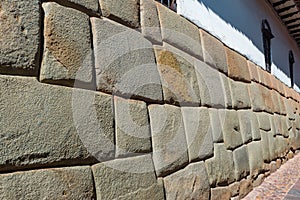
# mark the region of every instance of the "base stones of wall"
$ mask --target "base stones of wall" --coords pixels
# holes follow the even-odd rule
[[[43,3],[43,8],[45,13],[44,26],[44,48],[43,59],[40,74],[40,81],[45,82],[64,84],[72,86],[74,80],[76,80],[85,83],[91,83],[93,79],[92,74],[93,67],[91,43],[90,32],[89,19],[88,15],[74,9],[61,6],[53,2],[46,3]]]
[[[210,108],[209,111],[210,118],[212,130],[212,134],[213,140],[214,143],[218,143],[223,142],[223,137],[222,126],[222,122],[220,118],[219,117],[219,113],[218,109],[216,109]]]
[[[40,18],[41,14],[40,6],[41,0],[23,1],[17,1],[13,2],[8,0],[4,0],[0,2],[1,11],[1,15],[0,19],[1,21],[0,36],[1,34],[0,43],[0,73],[11,74],[34,75],[38,74],[40,40],[41,24]]]
[[[204,61],[215,68],[227,74],[227,63],[225,49],[223,43],[211,35],[206,32],[202,30],[200,30],[201,39],[202,43],[203,53]]]
[[[100,0],[100,5],[101,11],[103,16],[119,22],[129,26],[133,28],[138,28],[139,26],[139,18],[140,14],[139,13],[139,9],[140,5],[139,4],[139,0],[125,0],[121,1],[117,0]]]
[[[166,199],[209,199],[210,192],[210,188],[207,173],[205,167],[204,162],[200,162],[198,163],[194,163],[189,165],[183,169],[168,176],[164,178],[164,183],[166,195]]]
[[[174,106],[166,105],[150,105],[148,107],[150,118],[151,131],[152,135],[153,157],[154,165],[156,170],[157,176],[164,176],[170,173],[175,171],[188,163],[188,150],[184,125],[180,108]]]
[[[233,151],[233,158],[235,170],[235,174],[236,180],[240,180],[250,174],[249,162],[248,151],[247,146],[243,146]]]
[[[251,108],[251,103],[249,93],[249,85],[245,83],[234,81],[230,80],[229,82],[231,93],[232,103],[232,107],[238,109],[247,108]]]
[[[228,76],[236,80],[244,81],[247,82],[251,82],[250,72],[249,71],[247,62],[246,58],[241,55],[233,50],[232,50],[228,48],[224,48],[226,49],[226,53],[228,65]]]
[[[221,144],[217,143],[219,144],[214,144],[214,157],[206,160],[205,162],[206,168],[208,174],[209,180],[211,186],[218,186],[220,185],[233,183],[235,181],[234,166],[233,156],[232,151],[227,150],[223,143]]]
[[[212,188],[211,191],[211,198],[209,199],[214,200],[230,200],[231,196],[231,193],[229,189],[227,188],[229,187],[219,187],[215,188]]]
[[[138,153],[149,152],[151,151],[150,128],[147,110],[147,105],[142,101],[128,100],[118,97],[114,97],[114,104],[115,102],[114,108],[115,112],[116,150],[116,157],[123,156]]]
[[[162,91],[160,79],[157,69],[153,48],[151,43],[143,37],[141,33],[126,27],[110,20],[106,19],[91,18],[92,30],[94,38],[93,39],[95,59],[97,90],[118,94],[129,97],[133,96],[154,101],[162,101]]]
[[[142,156],[134,157],[129,158],[121,159],[105,162],[92,166],[95,184],[96,189],[97,199],[137,199],[163,199],[164,195],[163,187],[161,182],[157,181],[156,178],[151,157],[151,155],[146,155]]]
[[[189,157],[190,162],[197,160],[202,160],[208,157],[213,156],[213,148],[212,127],[210,121],[209,113],[207,108],[200,108],[182,107],[181,110],[182,112],[184,125],[187,141]]]
[[[249,156],[249,161],[250,173],[251,177],[256,177],[263,169],[263,165],[264,163],[263,158],[263,154],[261,146],[262,145],[260,141],[253,141],[247,145]]]
[[[252,117],[252,111],[246,110],[239,110],[238,112],[237,110],[238,116],[240,127],[240,132],[242,137],[243,143],[247,143],[252,140],[252,132],[254,132],[254,130],[252,130],[252,123],[251,125]]]
[[[39,170],[18,172],[7,174],[0,174],[0,182],[1,186],[0,191],[0,199],[39,199],[43,197],[47,197],[55,199],[95,199],[94,192],[92,173],[90,167],[84,166],[80,167],[57,168],[47,169],[43,169]]]
[[[186,19],[177,14],[161,4],[157,4],[159,17],[161,26],[162,36],[163,41],[173,45],[194,56],[202,60],[203,56],[200,35],[198,27],[193,24]]]
[[[252,183],[250,179],[244,179],[240,182],[239,197],[240,199],[246,196],[253,188],[253,187]]]

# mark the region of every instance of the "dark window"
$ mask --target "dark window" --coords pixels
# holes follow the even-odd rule
[[[293,53],[290,49],[289,54],[289,65],[290,73],[291,85],[292,89],[294,85],[294,79],[293,66],[295,62]]]
[[[263,44],[265,60],[266,70],[269,72],[271,72],[271,62],[272,64],[271,57],[271,39],[274,38],[274,37],[271,30],[270,26],[267,20],[265,19],[263,20],[262,21],[261,28],[263,39]]]
[[[176,0],[157,0],[157,1],[171,9],[175,11],[177,10],[177,7]]]

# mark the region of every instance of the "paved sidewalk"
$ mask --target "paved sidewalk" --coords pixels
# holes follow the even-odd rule
[[[244,198],[244,200],[300,200],[300,152],[295,157],[288,161],[280,167],[277,171],[273,173],[265,179],[261,185],[257,187]]]

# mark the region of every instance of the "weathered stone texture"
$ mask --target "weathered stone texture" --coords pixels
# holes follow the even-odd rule
[[[39,57],[41,22],[41,17],[40,0],[33,0],[29,1],[21,0],[17,1],[5,0],[0,1],[0,24],[1,22],[0,33],[1,37],[0,38],[0,72],[10,74],[37,75],[38,70],[39,66]]]
[[[220,185],[225,184],[229,184],[235,181],[234,166],[233,156],[231,151],[227,150],[224,144],[214,144],[214,157],[206,160],[205,162],[208,175],[210,184],[212,186]]]
[[[95,197],[93,184],[92,177],[92,173],[90,167],[83,166],[81,167],[55,168],[30,171],[18,172],[0,175],[0,198],[4,200],[16,200],[39,199],[94,199]]]
[[[247,146],[243,146],[233,151],[233,158],[235,169],[235,174],[236,180],[240,180],[250,174],[249,162],[248,151]]]
[[[114,97],[114,101],[115,105],[114,108],[115,112],[116,140],[116,156],[125,156],[129,154],[148,152],[150,152],[151,148],[150,133],[150,129],[146,103],[142,102],[143,101],[128,100],[118,97]]]
[[[260,87],[264,87],[259,84],[254,82],[251,82],[253,83],[249,85],[249,95],[251,99],[251,102],[252,110],[257,112],[264,111],[265,109],[265,102],[262,95],[260,88]]]
[[[133,28],[138,28],[139,26],[139,0],[121,0],[123,1],[115,0],[100,0],[100,6],[102,13],[103,16],[119,22],[129,26]]]
[[[142,156],[134,157],[123,159],[119,159],[111,161],[105,162],[92,166],[95,184],[96,189],[97,199],[109,200],[114,199],[123,199],[121,200],[130,199],[138,200],[141,199],[149,199],[153,200],[160,199],[164,199],[164,194],[163,187],[161,181],[157,181],[156,178],[151,157],[151,155],[146,155]]]
[[[220,76],[223,90],[224,90],[225,106],[227,108],[232,108],[232,99],[231,95],[230,82],[231,80],[226,76],[221,73],[220,72]]]
[[[237,110],[240,126],[240,132],[242,137],[243,143],[246,143],[252,140],[252,132],[254,132],[254,130],[252,130],[252,124],[251,126],[252,116],[252,111],[246,110],[239,110],[238,112]]]
[[[267,88],[263,86],[261,87],[260,88],[262,97],[264,100],[265,109],[264,109],[266,112],[273,113],[274,107],[272,99],[272,95],[271,90],[270,90]]]
[[[185,168],[168,176],[164,178],[164,183],[166,194],[166,199],[203,199],[209,199],[210,189],[207,172],[206,171],[205,166],[203,162],[198,162],[200,163],[195,163],[191,164]]]
[[[256,113],[252,112],[250,113],[251,117],[251,121],[252,139],[255,140],[260,140],[261,138],[259,123]]]
[[[177,14],[161,4],[157,4],[159,17],[161,26],[162,36],[163,41],[164,41],[177,47],[198,58],[202,59],[203,57],[199,30],[197,26],[194,25],[186,19]]]
[[[200,105],[200,99],[199,88],[194,66],[192,62],[186,59],[187,55],[183,52],[174,49],[169,46],[166,48],[156,47],[155,50],[156,58],[161,79],[163,87],[163,92],[164,100],[169,103],[174,103],[182,105],[191,104]]]
[[[250,174],[252,177],[256,177],[263,169],[263,165],[264,163],[263,158],[263,154],[261,146],[262,145],[260,141],[253,141],[247,145],[248,149],[249,156],[249,160]]]
[[[87,83],[92,83],[92,73],[93,67],[91,43],[89,21],[89,16],[74,9],[61,6],[56,3],[50,2],[48,3],[43,3],[43,8],[45,13],[44,26],[44,49],[43,58],[40,75],[40,80],[43,82],[58,83],[62,84],[73,85],[72,81],[76,80]]]
[[[270,131],[271,129],[270,116],[272,115],[262,112],[260,113],[256,113],[256,114],[259,124],[260,129],[266,131]]]
[[[99,1],[97,0],[57,0],[58,2],[63,4],[67,2],[69,2],[80,6],[93,12],[98,14],[99,12]]]
[[[87,163],[96,162],[91,158],[90,153],[95,156],[100,160],[110,159],[114,157],[114,144],[113,115],[111,97],[108,95],[88,91],[48,85],[39,83],[35,78],[28,78],[1,76],[0,79],[0,109],[1,113],[0,124],[1,124],[0,131],[0,171],[12,170],[20,168],[30,168],[42,165],[51,166],[64,163],[64,164]]]
[[[211,122],[212,128],[212,132],[213,142],[217,143],[219,142],[223,142],[223,137],[222,126],[222,122],[219,117],[219,111],[216,109],[209,109],[210,120]]]
[[[225,49],[223,43],[208,33],[200,29],[200,32],[203,49],[203,53],[204,61],[215,68],[225,73],[227,73],[227,63]]]
[[[237,109],[246,108],[251,108],[251,103],[249,93],[249,86],[248,84],[235,81],[229,80],[230,89],[231,91],[232,103],[232,107]]]
[[[228,66],[228,76],[234,79],[243,81],[247,82],[251,82],[250,72],[249,71],[247,62],[246,58],[241,55],[233,50],[226,48],[225,47],[226,51]]]
[[[261,143],[262,153],[264,161],[267,162],[271,161],[271,159],[269,147],[270,146],[269,142],[269,138],[268,134],[271,134],[265,131],[261,130],[261,140],[262,138]]]
[[[181,109],[183,117],[184,125],[187,141],[189,157],[189,162],[196,160],[201,160],[205,158],[213,156],[213,148],[212,127],[210,121],[209,113],[207,108],[198,108],[186,107],[182,107]]]
[[[180,108],[174,106],[166,105],[151,105],[148,107],[149,111],[152,138],[153,152],[153,159],[155,168],[158,176],[164,176],[176,170],[188,162],[188,150],[183,121],[181,112]]]
[[[248,66],[250,74],[251,80],[252,81],[259,82],[259,78],[258,71],[257,67],[258,68],[253,62],[249,61],[248,62]]]
[[[119,93],[123,95],[130,96],[132,95],[152,100],[162,101],[162,91],[160,78],[155,61],[154,51],[151,43],[147,40],[138,32],[110,20],[106,19],[91,18],[95,59],[97,90],[104,91],[111,93]]]
[[[251,180],[247,179],[243,179],[245,180],[242,180],[240,184],[239,195],[239,199],[241,199],[247,195],[253,188],[253,186]]]
[[[154,42],[155,43],[162,43],[162,39],[160,25],[159,19],[158,15],[156,2],[153,0],[142,0],[140,1],[141,5],[140,9],[141,9],[140,15],[141,19],[141,30],[143,35],[148,39]]]
[[[212,188],[211,191],[211,200],[230,200],[231,198],[231,193],[228,187],[228,186],[226,187],[222,187]]]

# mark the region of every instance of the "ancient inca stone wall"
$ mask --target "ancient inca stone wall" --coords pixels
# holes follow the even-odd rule
[[[0,4],[0,189],[0,199],[138,199],[238,199],[244,196],[254,187],[260,184],[266,176],[273,172],[294,155],[300,147],[300,95],[277,79],[203,30],[199,30],[195,25],[162,5],[150,0],[58,0],[52,1],[30,0],[2,0]]]

